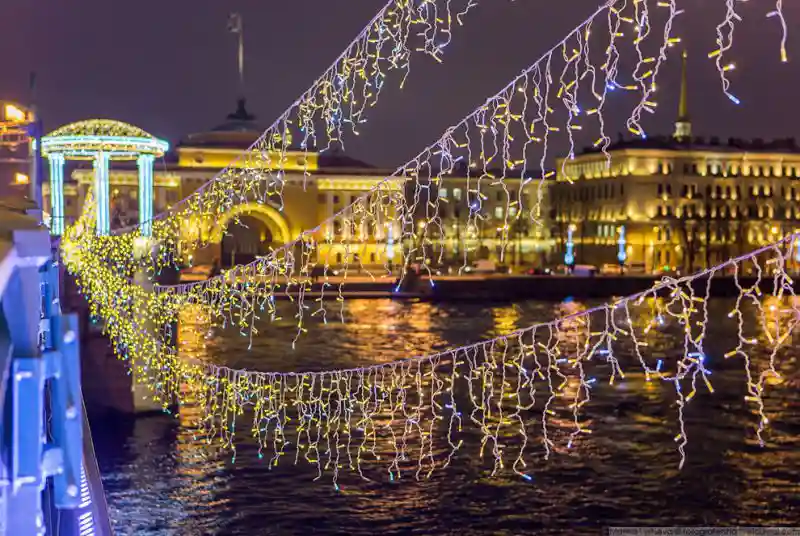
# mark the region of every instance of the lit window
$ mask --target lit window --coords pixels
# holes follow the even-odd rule
[[[455,188],[453,191],[453,195],[454,199],[459,200],[463,199],[462,198],[462,190],[459,188]]]
[[[448,192],[446,188],[440,188],[439,191],[439,197],[442,198],[447,198],[448,194]]]
[[[503,217],[503,207],[496,207],[494,211],[495,218],[500,219],[504,218]]]

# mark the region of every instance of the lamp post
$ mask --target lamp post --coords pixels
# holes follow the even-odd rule
[[[573,234],[576,228],[575,225],[570,225],[568,228],[568,233],[566,245],[566,250],[564,258],[565,265],[567,268],[568,272],[572,272],[575,264],[574,247]]]
[[[627,261],[626,243],[625,226],[623,225],[618,228],[619,236],[618,242],[619,248],[617,257],[620,265],[621,274],[624,274],[624,270],[626,259]]]

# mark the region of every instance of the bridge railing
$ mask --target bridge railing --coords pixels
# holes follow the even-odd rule
[[[100,478],[88,430],[80,387],[80,363],[78,321],[77,315],[63,315],[60,308],[58,263],[52,251],[49,233],[40,228],[37,218],[28,216],[21,211],[0,209],[0,398],[3,419],[0,425],[0,536],[21,536],[53,534],[72,534],[84,536],[111,534]]]

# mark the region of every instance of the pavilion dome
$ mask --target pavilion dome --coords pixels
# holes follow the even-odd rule
[[[91,119],[64,125],[42,138],[42,153],[46,156],[60,154],[68,159],[91,160],[99,153],[106,153],[111,160],[135,160],[142,155],[151,155],[155,157],[162,157],[170,147],[168,143],[153,136],[142,129],[120,121],[105,119]]]
[[[92,119],[75,122],[65,125],[48,134],[48,138],[72,136],[89,136],[122,137],[141,138],[156,139],[155,137],[142,129],[133,125],[123,122],[115,120],[101,119]]]

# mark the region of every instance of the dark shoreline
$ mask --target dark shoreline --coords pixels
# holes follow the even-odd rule
[[[452,301],[511,302],[528,300],[561,301],[568,298],[581,299],[607,299],[634,295],[648,290],[661,281],[662,277],[648,276],[604,276],[588,277],[566,276],[488,276],[484,278],[448,278],[434,279],[433,286],[428,278],[405,282],[401,290],[396,290],[395,283],[383,282],[348,282],[341,288],[341,295],[347,299],[379,299],[420,300],[437,302]],[[704,297],[708,290],[711,298],[732,298],[741,294],[733,276],[714,276],[708,289],[708,277],[702,277],[691,284],[696,296]],[[763,276],[759,288],[763,293],[773,294],[775,283],[771,276]],[[303,294],[307,298],[319,298],[322,288],[322,283],[315,283]],[[324,294],[326,299],[335,300],[339,295],[339,283],[329,285]],[[753,287],[758,280],[754,277],[740,277],[737,284],[745,289]],[[276,299],[289,299],[285,293],[279,291],[274,294]],[[297,295],[295,291],[288,293],[293,297]],[[799,290],[796,283],[794,291]]]

